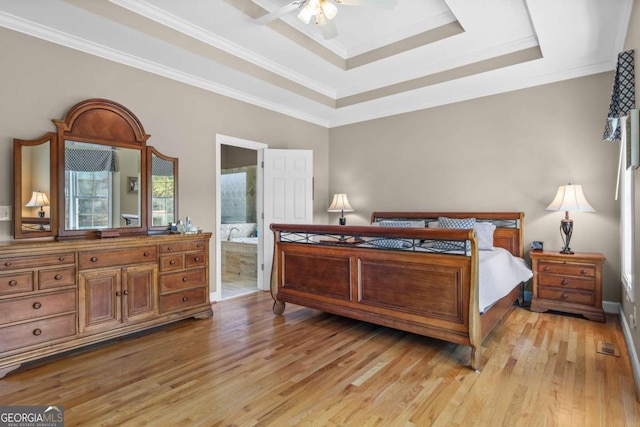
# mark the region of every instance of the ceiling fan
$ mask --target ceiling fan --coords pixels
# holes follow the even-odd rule
[[[290,3],[266,14],[261,17],[256,19],[257,24],[265,24],[274,21],[286,14],[299,9],[297,17],[306,24],[313,23],[320,28],[324,39],[330,39],[337,36],[337,29],[333,20],[339,10],[335,4],[353,6],[372,6],[387,9],[393,9],[397,4],[397,0],[295,0]]]

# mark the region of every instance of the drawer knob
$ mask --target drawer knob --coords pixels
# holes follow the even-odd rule
[[[549,266],[545,266],[544,269],[545,272],[547,272],[551,269],[550,268]]]
[[[197,243],[196,246],[198,248],[202,247],[202,244],[201,243]]]
[[[34,331],[32,332],[34,336],[38,336],[42,334],[42,333],[41,329],[37,328],[39,329],[32,330]]]
[[[566,299],[568,298],[568,294],[567,293],[563,293],[562,295],[562,299]]]
[[[587,274],[587,270],[583,269],[582,269],[580,273],[583,275],[586,275]]]
[[[9,282],[9,286],[15,286],[17,285],[17,281],[16,280],[12,280],[10,281]]]
[[[122,294],[122,292],[121,291],[117,291],[116,294],[116,296],[121,296]]]
[[[170,260],[169,263],[170,265],[174,265],[176,263],[175,260]]]
[[[62,262],[66,259],[64,257],[60,257],[57,259],[61,262]]]
[[[187,278],[186,276],[182,278],[182,281],[186,283],[188,280],[188,276]]]
[[[193,259],[197,262],[200,262],[200,257],[197,257],[197,256]]]
[[[62,275],[58,274],[56,275],[55,275],[54,279],[56,280],[60,280],[62,279]]]
[[[124,290],[123,293],[123,295],[126,295],[124,296],[128,295],[128,290]]]
[[[33,304],[33,308],[36,309],[40,309],[42,305],[40,304],[42,303],[36,302]]]
[[[12,265],[12,263],[8,261],[3,264],[8,267]]]
[[[98,258],[96,257],[92,257],[90,261],[95,263],[96,262],[98,261]]]
[[[568,280],[567,279],[563,279],[561,282],[562,285],[566,286],[568,284]]]
[[[183,303],[184,302],[187,302],[189,298],[185,296],[185,297],[182,298]]]
[[[167,251],[171,251],[172,249],[171,245],[170,247],[169,245],[167,248]]]
[[[145,251],[143,255],[146,257],[147,257],[151,254],[147,251]]]

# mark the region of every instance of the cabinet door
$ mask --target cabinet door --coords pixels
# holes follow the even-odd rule
[[[128,267],[123,270],[123,305],[125,309],[124,316],[127,322],[141,321],[159,316],[158,303],[158,288],[157,284],[158,270],[157,265],[144,265]]]
[[[122,315],[121,296],[122,292],[121,281],[121,269],[117,268],[113,269],[107,269],[85,272],[79,274],[79,322],[80,333],[102,331],[118,327],[122,321]]]

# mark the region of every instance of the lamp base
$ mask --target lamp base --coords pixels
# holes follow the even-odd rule
[[[339,220],[339,225],[344,225],[342,226],[346,225],[346,218],[344,217],[340,217]]]
[[[562,254],[574,254],[574,252],[570,250],[569,244],[572,236],[573,226],[573,220],[569,219],[568,212],[566,212],[565,217],[561,222],[560,228],[560,232],[564,245],[560,252]]]

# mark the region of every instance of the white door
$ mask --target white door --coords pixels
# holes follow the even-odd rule
[[[263,236],[262,240],[263,248],[263,291],[270,288],[274,238],[273,233],[269,228],[272,223],[309,224],[313,223],[313,154],[311,150],[266,149],[263,152],[263,197],[264,209]]]

